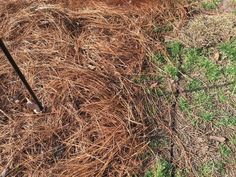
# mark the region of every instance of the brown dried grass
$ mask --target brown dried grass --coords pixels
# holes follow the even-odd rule
[[[188,23],[180,32],[180,40],[186,45],[192,47],[200,48],[209,47],[213,47],[220,43],[229,41],[231,39],[236,35],[236,19],[234,14],[230,14],[224,13],[226,14],[212,15],[199,15],[190,21]]]
[[[140,75],[147,60],[147,52],[156,45],[157,37],[150,32],[154,21],[161,20],[157,23],[163,23],[164,18],[173,19],[175,12],[181,16],[182,11],[175,9],[172,13],[163,11],[173,7],[165,1],[156,7],[146,6],[149,10],[135,9],[128,11],[121,8],[116,8],[102,4],[94,4],[91,9],[87,8],[74,11],[64,8],[60,5],[44,3],[35,3],[24,1],[13,1],[11,2],[1,2],[0,36],[4,38],[13,56],[47,109],[46,113],[37,115],[27,108],[24,100],[28,95],[18,78],[7,62],[4,56],[0,52],[0,93],[0,171],[2,175],[15,176],[124,176],[142,173],[142,161],[140,156],[147,148],[148,141],[146,135],[148,127],[145,123],[148,118],[145,113],[144,107],[145,101],[145,94],[140,86],[132,82],[132,77]],[[16,96],[20,103],[13,102]]]

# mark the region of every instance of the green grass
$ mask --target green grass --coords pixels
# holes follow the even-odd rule
[[[201,118],[205,121],[209,122],[213,120],[214,118],[214,116],[212,112],[208,112],[206,111],[207,112],[202,112],[200,115]]]
[[[220,51],[228,58],[235,62],[236,62],[236,39],[235,39],[229,42],[225,43],[224,43],[219,46]]]
[[[230,117],[226,117],[219,120],[217,124],[221,126],[235,127],[236,125],[236,117],[232,116]]]
[[[158,160],[152,170],[147,171],[144,177],[171,177],[171,172],[172,167],[170,163],[164,160]]]
[[[199,176],[202,177],[212,177],[216,176],[216,174],[224,175],[225,173],[225,164],[223,162],[219,161],[215,161],[211,160],[213,161],[208,161],[201,165],[199,169]]]
[[[177,67],[172,65],[166,65],[165,67],[165,71],[173,80],[177,80],[178,79],[178,75],[179,71]]]
[[[203,8],[207,10],[213,10],[217,9],[219,5],[222,1],[223,0],[210,0],[206,2],[203,2],[202,4]]]
[[[204,133],[206,127],[212,126],[212,131],[217,131],[224,130],[225,132],[230,131],[236,127],[236,117],[232,114],[236,107],[236,103],[235,84],[227,86],[217,87],[207,89],[207,87],[214,85],[221,85],[222,83],[235,82],[236,78],[236,44],[235,39],[231,41],[223,44],[219,44],[216,48],[220,54],[218,61],[211,57],[215,54],[209,49],[198,49],[190,48],[182,50],[183,61],[182,70],[182,80],[180,85],[183,90],[193,90],[186,96],[181,96],[178,101],[179,110],[181,111],[183,115],[191,124],[194,127]],[[235,152],[231,150],[231,147],[225,144],[220,144],[218,154],[222,157],[217,161],[210,161],[202,165],[199,169],[199,176],[205,177],[224,176],[226,172],[226,165],[232,164],[231,160],[234,160]],[[230,144],[236,143],[236,138],[232,139]],[[200,90],[198,89],[204,87],[206,89]]]
[[[179,100],[179,104],[178,102],[181,111],[183,111],[188,112],[189,110],[189,104],[187,100],[183,97],[180,97]]]
[[[236,96],[233,91],[236,90],[235,85],[226,86],[221,88],[198,90],[202,88],[213,85],[217,86],[223,83],[232,82],[236,81],[236,64],[235,60],[236,52],[236,44],[235,40],[227,43],[221,44],[217,47],[222,56],[218,62],[211,58],[212,51],[207,49],[193,49],[195,48],[185,49],[181,50],[183,58],[182,73],[184,73],[183,78],[181,82],[181,86],[183,90],[194,91],[186,98],[181,98],[179,101],[179,109],[192,121],[193,119],[195,123],[200,121],[199,118],[206,122],[213,122],[214,124],[226,126],[235,126],[235,118],[231,116],[226,111],[222,112],[217,110],[221,110],[220,105],[224,107],[230,107],[235,108],[235,104]],[[192,116],[195,115],[195,118]]]
[[[184,62],[182,67],[186,72],[190,72],[193,68],[193,67],[196,63],[196,62],[201,55],[201,51],[200,50],[189,48],[191,49],[185,49],[184,56],[185,58],[185,62]]]
[[[193,79],[188,82],[187,89],[190,90],[196,90],[203,87],[203,83],[199,80],[195,78]]]
[[[203,67],[204,67],[206,71],[205,75],[208,80],[211,81],[217,81],[219,78],[222,72],[221,71],[218,65],[217,65],[211,61],[206,59],[207,60],[202,60],[203,62],[202,61]]]

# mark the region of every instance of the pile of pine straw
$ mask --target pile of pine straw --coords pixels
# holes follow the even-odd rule
[[[163,1],[157,2],[138,11],[134,8],[127,10],[99,4],[74,11],[55,3],[22,1],[0,1],[0,35],[5,41],[9,49],[40,99],[47,108],[45,113],[36,114],[26,106],[25,99],[30,97],[22,84],[2,53],[0,53],[0,153],[0,172],[2,176],[82,176],[86,177],[99,176],[123,176],[143,173],[141,155],[146,151],[148,141],[146,119],[149,119],[144,110],[145,96],[142,87],[132,81],[132,77],[140,75],[147,64],[147,54],[151,47],[155,46],[159,43],[158,38],[154,38],[151,31],[154,23],[164,23],[165,19],[170,19],[177,15],[181,16],[182,10],[177,9],[176,1],[172,2]]]

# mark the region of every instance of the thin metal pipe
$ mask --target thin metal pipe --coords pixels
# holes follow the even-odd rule
[[[43,111],[43,107],[41,103],[32,89],[27,81],[25,77],[17,65],[10,53],[6,46],[1,38],[0,39],[0,47],[8,60],[19,77],[30,94],[41,111]]]

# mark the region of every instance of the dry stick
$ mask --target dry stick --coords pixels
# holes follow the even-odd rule
[[[189,156],[188,158],[188,153],[184,145],[184,144],[179,137],[176,131],[175,133],[171,128],[172,127],[170,127],[166,125],[165,124],[162,119],[161,119],[158,117],[157,116],[158,123],[161,124],[162,127],[167,130],[168,133],[171,137],[172,141],[177,141],[178,146],[179,146],[184,154],[185,161],[187,162],[188,167],[191,171],[190,170],[190,174],[191,172],[190,177],[195,176],[197,176],[193,174],[195,174],[195,170],[192,165]],[[172,173],[172,175],[176,175],[174,174]]]
[[[171,95],[175,95],[175,96],[179,94],[186,93],[192,93],[204,90],[208,90],[220,88],[228,86],[235,84],[236,84],[236,81],[230,81],[232,82],[221,83],[223,84],[214,85],[206,86],[193,89],[187,89],[179,91],[171,92],[163,92],[163,93],[159,95],[161,97]]]
[[[2,39],[0,37],[0,46],[5,55],[14,69],[23,83],[26,88],[34,100],[35,102],[38,106],[41,111],[43,111],[43,107],[41,103],[30,86],[25,77],[22,73],[21,71],[15,62],[13,58],[8,50],[5,45]]]
[[[181,54],[179,54],[178,57],[178,63],[179,61],[178,68],[179,72],[178,73],[178,78],[175,85],[175,92],[176,92],[175,96],[175,100],[171,107],[171,112],[170,117],[171,115],[171,120],[170,125],[172,132],[176,132],[176,121],[177,115],[176,117],[177,111],[177,102],[180,95],[180,81],[182,80],[181,69],[183,62],[183,60]],[[175,156],[174,151],[175,147],[174,146],[175,144],[173,140],[173,135],[172,135],[170,151],[170,163],[173,164],[174,164],[174,160]],[[173,166],[171,173],[171,177],[175,177],[176,169],[174,165]]]

